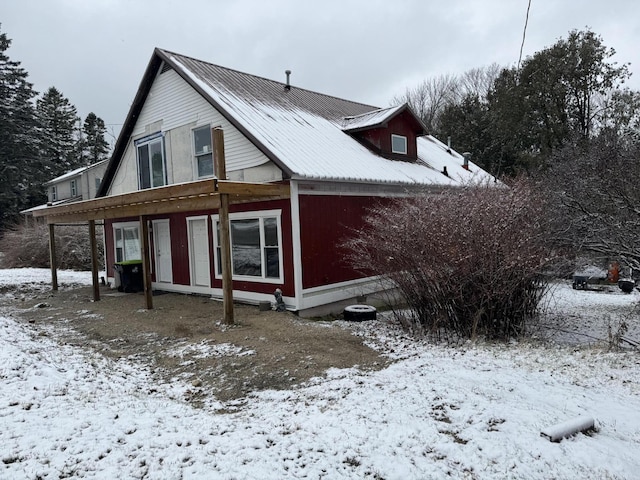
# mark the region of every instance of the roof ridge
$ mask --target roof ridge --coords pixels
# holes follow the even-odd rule
[[[172,55],[182,57],[197,62],[215,67],[224,70],[260,80],[265,81],[286,87],[286,83],[268,78],[263,76],[249,73],[236,69],[227,67],[191,56],[168,50],[157,47],[157,49],[168,55]],[[297,86],[293,87],[298,90],[316,95],[341,101],[378,110],[385,109],[377,106],[340,97]]]

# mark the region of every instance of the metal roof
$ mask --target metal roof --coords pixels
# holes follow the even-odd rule
[[[170,67],[197,91],[233,125],[237,128],[290,178],[406,185],[449,185],[468,180],[476,173],[487,174],[474,165],[468,170],[461,169],[455,178],[451,171],[457,171],[453,162],[462,163],[461,157],[434,149],[422,138],[418,138],[418,161],[401,161],[384,158],[369,150],[347,132],[379,125],[408,108],[404,105],[384,109],[323,94],[227,68],[162,49],[155,50],[115,148],[114,153],[98,195],[105,195],[150,88],[159,69]],[[447,177],[435,166],[447,161],[451,163]]]

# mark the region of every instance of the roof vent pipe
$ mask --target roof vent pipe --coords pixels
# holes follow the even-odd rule
[[[466,168],[464,169],[469,170],[469,158],[471,157],[471,153],[469,152],[465,152],[462,154],[464,159],[463,164],[463,168]]]
[[[285,71],[286,77],[286,83],[285,87],[284,87],[287,91],[291,89],[290,80],[291,70],[287,70]]]

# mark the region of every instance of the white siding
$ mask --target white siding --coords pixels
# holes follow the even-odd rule
[[[151,88],[132,133],[132,137],[111,186],[110,195],[118,194],[137,190],[137,170],[135,150],[133,146],[133,139],[154,133],[160,130],[165,133],[165,148],[168,183],[180,183],[196,180],[192,140],[192,129],[201,125],[222,126],[225,138],[225,152],[226,166],[229,177],[244,178],[246,169],[253,181],[269,181],[282,179],[282,172],[238,130],[233,126],[174,71],[170,70],[157,76]]]

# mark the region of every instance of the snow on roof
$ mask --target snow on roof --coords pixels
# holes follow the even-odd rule
[[[103,161],[95,163],[90,165],[77,168],[53,179],[48,181],[44,183],[45,186],[60,182],[68,179],[72,179],[73,177],[80,176],[83,172],[104,164],[106,164],[107,160],[103,160]]]
[[[56,201],[43,204],[36,206],[20,211],[21,214],[30,214],[36,211],[48,208],[47,207],[60,205],[77,201],[82,198],[77,196],[76,197],[68,198]]]
[[[433,137],[425,143],[424,138],[418,141],[418,162],[391,160],[375,154],[343,131],[346,123],[349,130],[378,124],[391,117],[407,105],[381,109],[293,87],[287,90],[282,83],[238,72],[170,52],[160,50],[182,76],[196,87],[215,105],[224,110],[238,125],[252,136],[274,156],[295,179],[306,179],[413,185],[456,185],[463,179],[471,179],[473,171],[482,171],[474,164],[470,172],[462,168],[462,156],[443,153]],[[450,170],[448,176],[442,173],[445,164]]]
[[[351,131],[378,126],[391,118],[402,109],[406,107],[406,104],[396,106],[377,110],[376,110],[359,115],[346,117],[343,120],[343,131]]]

